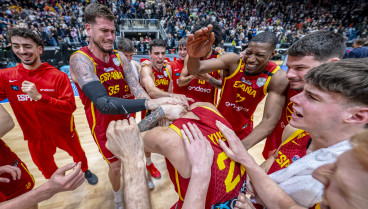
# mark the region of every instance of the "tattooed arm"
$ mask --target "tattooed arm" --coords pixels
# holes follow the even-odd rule
[[[80,53],[75,53],[70,59],[70,71],[72,80],[80,86],[81,90],[85,84],[94,81],[99,81],[99,80],[94,71],[95,71],[94,63],[87,57],[84,55]]]
[[[119,52],[118,51],[119,58],[120,56],[121,63],[124,69],[124,78],[128,85],[131,91],[135,96],[136,98],[141,99],[150,99],[150,98],[146,91],[143,89],[138,80],[134,75],[134,73],[132,70],[131,64],[127,59],[123,53]]]
[[[156,126],[156,125],[160,119],[165,118],[170,120],[173,121],[179,118],[184,115],[187,111],[182,105],[163,105],[153,112],[148,116],[139,122],[138,126],[141,132],[149,130]]]

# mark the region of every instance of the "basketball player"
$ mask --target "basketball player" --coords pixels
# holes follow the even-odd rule
[[[118,44],[117,50],[123,53],[130,63],[131,63],[132,70],[138,81],[141,68],[140,64],[137,61],[133,60],[133,56],[136,50],[131,40],[126,38],[120,38]]]
[[[220,129],[229,141],[230,147],[228,148],[225,144],[220,142],[220,144],[229,157],[245,166],[254,188],[257,194],[268,208],[288,208],[292,206],[289,202],[291,198],[300,206],[308,208],[313,207],[317,204],[322,201],[323,185],[316,180],[312,178],[312,172],[319,166],[334,162],[341,153],[351,149],[351,145],[349,139],[356,134],[364,130],[368,120],[368,60],[355,59],[353,60],[344,60],[326,63],[314,68],[307,73],[305,77],[306,82],[303,92],[291,98],[294,111],[290,124],[294,127],[307,131],[312,139],[306,151],[307,155],[299,159],[295,159],[287,168],[282,169],[268,176],[256,163],[243,147],[239,146],[240,143],[234,133],[224,125],[218,124]],[[276,163],[279,163],[293,160],[286,157],[276,159]]]
[[[286,94],[286,101],[282,111],[281,117],[279,121],[271,135],[267,137],[266,143],[263,152],[264,159],[266,159],[272,155],[281,143],[282,132],[289,122],[291,118],[293,104],[290,100],[290,98],[301,92],[305,83],[304,75],[314,67],[326,62],[341,60],[345,51],[345,38],[340,34],[329,31],[316,31],[301,38],[301,39],[290,46],[287,52],[288,56],[287,62],[288,70],[286,75],[289,80],[290,84]]]
[[[128,118],[131,116],[128,114],[148,109],[153,110],[158,108],[161,104],[170,103],[181,103],[177,100],[172,98],[163,98],[159,100],[151,100],[147,94],[139,84],[136,78],[129,62],[126,58],[123,53],[114,51],[113,44],[115,37],[114,14],[105,6],[100,4],[92,3],[87,6],[85,10],[86,30],[90,40],[89,45],[82,48],[72,55],[70,59],[70,67],[72,79],[77,85],[80,97],[85,107],[86,116],[94,139],[99,148],[99,150],[109,165],[109,178],[113,189],[115,200],[115,209],[122,209],[122,200],[120,186],[120,174],[121,164],[115,156],[105,147],[106,139],[106,130],[110,121]],[[130,99],[134,95],[136,99]]]
[[[48,180],[58,168],[54,160],[54,155],[57,147],[68,152],[69,155],[73,157],[74,162],[82,162],[82,169],[89,184],[94,185],[98,180],[96,176],[88,170],[88,166],[87,159],[80,143],[78,135],[75,128],[73,113],[76,108],[73,91],[68,76],[54,67],[46,63],[41,62],[40,56],[43,52],[44,47],[42,39],[30,29],[22,28],[16,28],[8,32],[7,36],[12,45],[13,51],[19,59],[23,62],[14,68],[4,69],[0,71],[0,100],[8,98],[14,113],[23,132],[24,138],[27,142],[32,159],[44,176]]]
[[[186,97],[191,98],[196,102],[209,102],[215,105],[217,104],[217,97],[218,93],[217,89],[222,87],[222,83],[220,77],[220,71],[215,71],[210,73],[206,73],[197,75],[189,75],[188,70],[186,64],[185,64],[179,79],[179,86],[183,87],[187,87],[186,92]],[[206,26],[210,24],[213,26],[212,31],[214,31],[215,36],[215,40],[213,44],[215,47],[221,42],[222,38],[222,29],[220,25],[216,22],[210,19],[206,19],[194,25],[191,32],[193,34],[197,31]],[[219,57],[221,53],[211,48],[205,56],[201,57],[201,60],[208,60],[215,59]]]
[[[216,120],[223,121],[228,127],[232,127],[213,105],[209,103],[195,103],[190,106],[190,111],[184,115],[179,119],[175,120],[173,124],[168,127],[156,127],[146,132],[142,132],[145,151],[154,152],[164,155],[166,158],[167,167],[172,181],[179,196],[179,201],[171,208],[182,208],[187,191],[191,175],[191,167],[190,162],[183,146],[182,137],[180,129],[189,122],[196,125],[210,143],[214,152],[213,161],[211,168],[211,177],[207,194],[205,208],[218,207],[221,205],[229,207],[238,194],[245,178],[245,170],[241,168],[238,164],[230,160],[219,146],[218,141],[227,141],[220,133],[215,124]],[[108,137],[112,137],[114,141],[118,140],[119,134],[123,131],[118,126],[110,125],[107,133]],[[230,179],[226,176],[231,176],[234,178]]]
[[[221,97],[218,104],[218,108],[222,115],[229,121],[238,137],[243,140],[243,144],[247,149],[253,146],[253,141],[257,141],[266,137],[270,134],[280,118],[281,111],[285,101],[285,92],[288,82],[284,72],[279,70],[279,67],[274,63],[269,61],[273,56],[277,41],[275,34],[268,32],[260,33],[252,39],[246,51],[244,61],[235,53],[227,53],[216,59],[200,61],[200,58],[207,54],[214,40],[214,36],[211,32],[213,26],[209,26],[197,31],[188,37],[187,52],[188,50],[188,69],[189,73],[194,75],[202,73],[208,73],[222,69],[224,79],[222,87]],[[258,126],[253,130],[253,114],[257,106],[268,93],[262,120]]]
[[[184,94],[185,96],[186,87],[181,87],[178,85],[180,76],[183,68],[184,66],[184,61],[187,54],[186,48],[187,42],[187,38],[183,38],[178,41],[178,51],[179,59],[178,59],[175,61],[170,62],[170,65],[172,69],[172,79],[173,93],[178,94]]]

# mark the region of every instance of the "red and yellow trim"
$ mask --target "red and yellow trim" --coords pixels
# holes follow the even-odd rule
[[[104,155],[101,149],[95,133],[96,122],[95,111],[93,102],[91,100],[91,112],[93,121],[93,125],[91,131],[91,133],[98,147],[99,151],[105,160],[109,163],[111,162],[104,156]]]
[[[242,60],[241,58],[239,61],[239,63],[237,69],[236,68],[235,72],[228,76],[224,78],[223,84],[222,87],[219,101],[217,105],[219,104],[222,98],[222,97],[224,90],[224,89],[226,85],[227,80],[228,80],[234,77],[240,70],[242,66],[243,61]]]
[[[284,143],[281,144],[284,145],[296,138],[297,136],[304,132],[304,130],[300,129],[297,130],[290,135]]]
[[[272,77],[272,76],[270,76],[268,77],[263,89],[264,95],[267,95],[268,86],[270,81]],[[278,65],[272,72],[273,75],[277,72],[280,68]]]

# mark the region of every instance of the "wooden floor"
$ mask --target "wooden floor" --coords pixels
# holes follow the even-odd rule
[[[78,97],[76,97],[77,109],[74,114],[77,130],[79,134],[82,146],[86,153],[89,165],[89,169],[97,175],[99,179],[98,185],[90,186],[87,182],[83,183],[79,188],[73,191],[60,193],[45,201],[39,204],[39,209],[110,209],[114,208],[112,190],[109,182],[107,173],[108,169],[107,164],[103,159],[96,146],[91,135],[85,115],[82,103]],[[171,182],[167,171],[164,158],[160,155],[156,154],[152,154],[152,160],[156,166],[161,171],[162,177],[160,180],[154,180],[155,188],[151,193],[151,198],[152,208],[157,209],[165,209],[169,208],[177,201],[178,197]],[[28,151],[27,142],[23,140],[23,134],[15,118],[9,103],[2,104],[5,108],[12,116],[16,124],[15,128],[2,138],[10,147],[27,165],[36,182],[36,187],[44,183],[46,180],[33,162]],[[58,149],[55,155],[55,160],[58,166],[62,166],[72,162],[72,158],[64,151]],[[261,142],[249,151],[255,157],[257,162],[261,163],[263,160],[261,153],[265,142]],[[264,102],[263,100],[255,112],[254,118],[255,124],[258,124],[262,117]]]

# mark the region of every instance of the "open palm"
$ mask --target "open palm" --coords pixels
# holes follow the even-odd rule
[[[211,49],[212,45],[215,42],[214,33],[210,31],[212,31],[212,25],[208,25],[208,26],[197,31],[193,34],[189,35],[187,43],[187,52],[190,57],[196,58],[200,58],[206,56]]]

